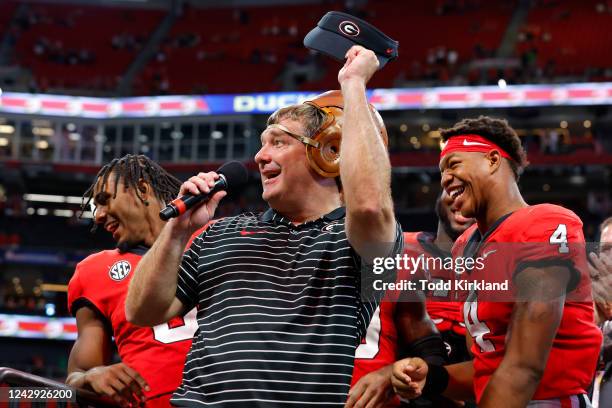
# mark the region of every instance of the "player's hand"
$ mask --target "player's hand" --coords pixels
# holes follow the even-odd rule
[[[426,362],[420,358],[405,358],[407,359],[400,360],[393,364],[393,367],[391,380],[394,391],[401,397],[405,399],[413,399],[418,398],[421,394],[426,382],[426,378],[428,370],[428,366]]]
[[[391,374],[393,366],[389,365],[370,373],[362,377],[350,390],[348,394],[348,398],[344,408],[383,408],[393,396],[393,392],[391,384]]]
[[[589,270],[592,282],[592,289],[594,301],[601,303],[612,301],[612,255],[608,253],[602,253],[598,255],[594,253],[589,253]]]
[[[217,207],[221,199],[227,195],[226,191],[222,190],[217,192],[206,202],[187,211],[177,218],[176,224],[182,229],[186,230],[191,234],[212,220]],[[219,175],[214,172],[205,173],[201,172],[197,175],[192,177],[181,185],[179,195],[190,194],[196,195],[209,193],[214,186],[215,181],[219,179]]]
[[[123,363],[119,363],[110,366],[96,367],[87,371],[85,375],[85,381],[91,388],[96,393],[110,398],[122,407],[135,407],[143,405],[145,400],[144,391],[149,391],[149,386],[139,373]]]
[[[374,52],[363,47],[355,45],[348,50],[346,54],[346,61],[344,65],[340,70],[338,74],[338,80],[341,85],[347,82],[354,80],[361,82],[365,85],[376,71],[379,66],[379,61]]]

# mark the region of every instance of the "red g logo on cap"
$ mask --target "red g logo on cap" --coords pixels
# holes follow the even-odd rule
[[[350,21],[344,21],[339,24],[339,30],[344,34],[348,36],[357,36],[360,34],[360,30],[358,26],[354,23]]]

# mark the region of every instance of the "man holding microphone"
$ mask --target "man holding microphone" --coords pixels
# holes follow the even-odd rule
[[[402,251],[402,233],[394,215],[390,187],[390,165],[383,139],[387,135],[379,115],[367,102],[365,86],[380,64],[375,53],[360,46],[353,46],[346,54],[347,61],[337,75],[342,91],[325,94],[310,102],[281,109],[271,116],[261,138],[262,146],[255,158],[261,174],[263,197],[271,208],[262,214],[245,214],[220,220],[195,239],[183,257],[183,248],[192,233],[210,221],[225,191],[216,192],[208,202],[168,222],[156,242],[139,264],[131,283],[126,304],[127,319],[139,325],[155,325],[194,306],[198,307],[198,329],[186,362],[182,384],[172,398],[172,403],[179,406],[234,407],[343,407],[349,389],[355,350],[378,304],[379,296],[369,294],[374,277],[370,267],[375,257],[394,256]],[[213,172],[197,174],[182,185],[180,193],[207,194],[219,176]],[[386,271],[381,278],[392,281],[395,271]]]

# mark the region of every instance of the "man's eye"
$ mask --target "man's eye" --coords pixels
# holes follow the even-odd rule
[[[106,192],[99,192],[101,193],[97,193],[94,198],[94,204],[97,205],[106,205],[110,196],[111,195]]]
[[[285,143],[280,139],[276,139],[273,141],[273,145],[276,146],[281,146]]]

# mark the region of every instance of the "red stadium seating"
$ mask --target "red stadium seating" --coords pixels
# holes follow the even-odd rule
[[[309,53],[301,44],[303,37],[328,10],[342,10],[340,2],[322,5],[275,6],[245,8],[238,12],[231,9],[188,9],[175,25],[163,50],[166,59],[151,63],[138,79],[137,94],[148,94],[151,90],[151,83],[165,79],[168,93],[191,93],[195,92],[220,93],[269,91],[280,90],[278,78],[289,55],[297,59],[306,59]],[[366,19],[400,42],[400,59],[386,67],[382,74],[375,77],[371,85],[375,87],[392,87],[395,78],[403,71],[406,79],[415,79],[410,73],[414,60],[425,66],[428,52],[438,47],[457,51],[459,58],[456,64],[472,59],[476,44],[485,49],[494,50],[498,47],[513,9],[513,2],[493,2],[475,1],[461,11],[450,11],[443,15],[438,15],[436,3],[425,0],[403,2],[382,0],[368,3]],[[317,90],[338,87],[336,77],[339,64],[326,58],[322,62],[326,68],[324,77],[314,82],[306,82],[300,87],[304,90]],[[180,47],[175,45],[180,37],[188,34],[199,35],[200,43],[191,47]],[[276,63],[253,62],[256,49],[261,53],[261,60],[268,51],[276,57]],[[279,34],[269,33],[276,28]]]
[[[598,11],[597,7],[603,7],[605,2],[595,0],[568,0],[561,2],[543,1],[531,9],[526,23],[522,31],[526,39],[517,45],[517,54],[520,55],[535,47],[537,51],[537,63],[539,67],[544,67],[549,61],[553,61],[552,68],[554,76],[582,75],[589,68],[609,68],[612,62],[612,58],[609,52],[612,41],[610,34],[610,26],[612,22],[612,13],[605,11]]]
[[[159,45],[159,52],[136,77],[132,93],[139,95],[161,94],[228,93],[280,91],[283,87],[281,76],[289,60],[316,66],[315,80],[296,82],[299,89],[313,91],[338,87],[336,77],[339,64],[326,57],[314,60],[302,43],[303,37],[328,10],[343,10],[344,2],[338,0],[317,4],[204,9],[187,6],[177,18],[167,37]],[[31,69],[42,91],[56,88],[112,91],[149,36],[162,20],[167,11],[42,3],[28,3],[30,25],[22,30],[16,45],[16,59],[19,64]],[[406,81],[430,80],[443,85],[460,73],[460,67],[470,60],[495,56],[518,2],[489,2],[482,0],[448,1],[415,0],[408,2],[378,0],[368,2],[365,11],[352,11],[400,42],[400,57],[372,79],[370,86],[378,88],[394,87]],[[527,40],[517,42],[516,56],[520,57],[537,48],[536,64],[554,76],[581,75],[589,68],[605,68],[610,66],[608,29],[612,16],[598,0],[572,0],[557,2],[543,0],[532,6],[521,35]],[[13,14],[17,2],[3,2],[0,6],[0,25]],[[138,39],[133,47],[112,46],[117,36]],[[512,67],[501,72],[493,68],[487,77],[515,77]],[[590,80],[605,80],[605,70],[591,72]],[[466,80],[477,82],[480,73],[469,71]],[[83,49],[90,51],[85,61],[75,62]],[[529,81],[533,72],[528,70],[521,81]],[[449,62],[448,53],[455,54],[455,62]]]
[[[232,9],[203,9],[189,8],[175,24],[163,48],[164,61],[154,61],[143,72],[137,83],[137,93],[148,93],[155,77],[168,80],[168,93],[191,93],[196,92],[221,93],[271,91],[279,90],[280,86],[276,79],[282,70],[288,55],[292,54],[297,58],[303,58],[309,54],[302,44],[302,39],[324,13],[339,6],[337,2],[332,4],[320,5],[306,5],[275,7],[250,7],[236,11]],[[183,46],[176,45],[180,38],[186,35],[199,36],[199,42],[193,46]]]
[[[457,65],[476,58],[475,49],[478,44],[482,49],[495,51],[499,46],[514,8],[514,2],[466,1],[460,10],[441,11],[441,3],[424,0],[405,2],[397,2],[390,0],[375,1],[368,5],[368,10],[371,16],[367,19],[392,37],[400,42],[399,59],[385,68],[384,75],[374,76],[371,87],[391,87],[393,79],[403,72],[406,79],[420,79],[428,68],[427,57],[429,51],[441,47],[447,51],[454,50],[458,55]],[[444,80],[450,72],[435,78]],[[421,69],[413,68],[416,62],[420,65]],[[452,72],[453,67],[446,67]]]
[[[4,35],[9,27],[8,23],[9,23],[12,18],[14,13],[17,6],[17,2],[11,1],[4,1],[0,3],[0,35]]]
[[[137,49],[131,51],[127,48],[113,48],[113,36],[123,34],[146,39],[162,19],[165,13],[160,10],[150,10],[100,7],[69,4],[45,4],[30,4],[30,21],[29,28],[23,30],[17,43],[16,58],[19,64],[32,70],[41,87],[83,88],[107,90],[111,90],[137,54]],[[91,62],[70,63],[67,59],[86,49],[90,54]],[[43,41],[50,45],[42,47],[47,51],[38,50],[42,53],[37,55],[35,48],[37,44],[42,45]]]

